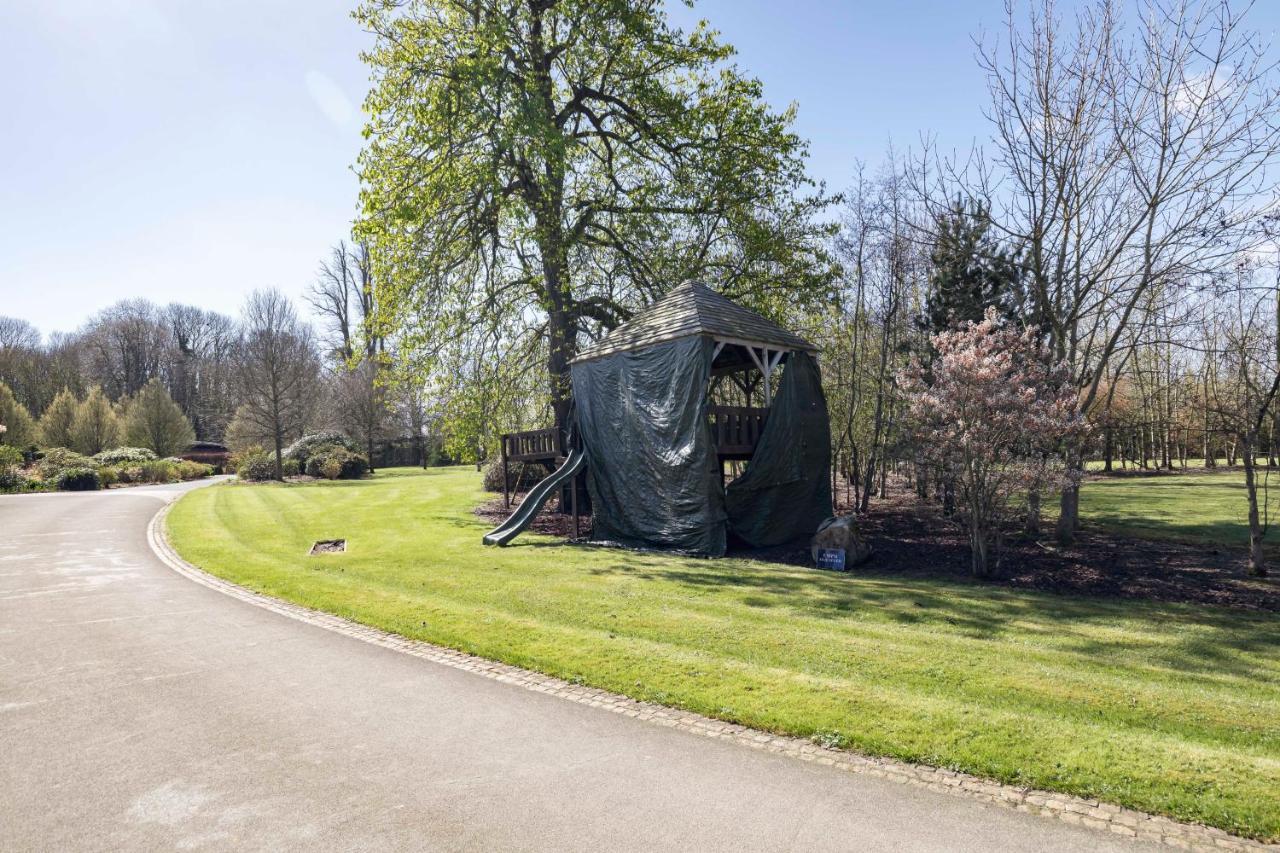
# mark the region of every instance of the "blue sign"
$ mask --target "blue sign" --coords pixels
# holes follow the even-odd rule
[[[817,556],[817,568],[839,571],[844,571],[846,567],[846,553],[845,549],[819,549]]]

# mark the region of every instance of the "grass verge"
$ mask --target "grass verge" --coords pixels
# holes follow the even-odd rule
[[[870,753],[961,770],[1009,783],[1074,793],[1268,840],[1280,839],[1280,621],[1271,616],[1180,605],[1070,598],[968,583],[847,576],[733,559],[705,560],[569,546],[525,536],[506,549],[484,549],[471,508],[481,499],[478,475],[467,469],[399,469],[367,481],[255,486],[231,484],[193,491],[169,515],[169,536],[184,559],[249,588],[390,631],[633,696],[776,732],[809,737]],[[313,540],[346,537],[347,553],[307,557]]]

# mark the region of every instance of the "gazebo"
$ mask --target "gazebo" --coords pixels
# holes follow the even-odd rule
[[[829,423],[813,344],[697,282],[681,285],[577,356],[571,364],[574,407],[574,452],[562,455],[555,429],[505,435],[502,440],[503,461],[564,461],[559,470],[536,488],[509,522],[485,539],[504,544],[531,520],[539,504],[584,469],[594,517],[593,538],[635,547],[670,549],[715,556],[723,554],[730,539],[761,548],[809,536],[831,512]],[[726,462],[746,461],[745,472],[725,485]],[[732,396],[741,406],[717,403]]]

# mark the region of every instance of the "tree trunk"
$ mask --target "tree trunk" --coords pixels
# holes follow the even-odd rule
[[[1028,495],[1028,506],[1025,524],[1025,532],[1031,536],[1039,536],[1041,532],[1041,494],[1038,488],[1030,491]]]
[[[970,540],[972,561],[971,565],[973,576],[977,578],[990,578],[991,571],[988,536],[978,519],[978,514],[971,509],[970,516]]]
[[[1055,538],[1060,545],[1068,545],[1072,543],[1079,528],[1079,491],[1084,462],[1079,447],[1071,447],[1068,451],[1066,463],[1069,472],[1073,475],[1069,484],[1061,491],[1059,516],[1055,526]]]
[[[1255,453],[1256,435],[1245,434],[1241,438],[1242,454],[1245,472],[1245,479],[1248,502],[1249,550],[1246,574],[1257,577],[1266,577],[1267,571],[1263,542],[1264,530],[1261,523],[1258,503]]]

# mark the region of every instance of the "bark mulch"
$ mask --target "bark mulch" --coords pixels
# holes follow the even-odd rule
[[[1205,604],[1258,611],[1280,612],[1280,567],[1268,578],[1251,578],[1244,576],[1245,549],[1222,548],[1117,536],[1086,527],[1071,546],[1058,546],[1048,533],[1037,540],[1018,535],[1004,541],[997,577],[980,580],[971,578],[969,544],[960,526],[944,518],[936,507],[922,504],[905,489],[873,502],[872,510],[859,518],[860,530],[875,552],[867,563],[851,568],[851,573],[875,577],[936,579],[1081,596]],[[764,549],[731,546],[729,555],[790,565],[811,566],[807,542]],[[566,538],[572,535],[571,518],[559,515],[553,499],[534,522],[533,531]],[[495,526],[508,516],[500,497],[478,506],[476,515]],[[581,537],[590,538],[591,517],[580,519]]]

